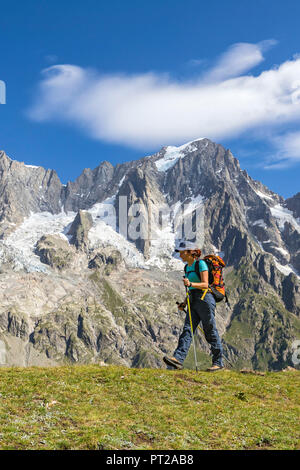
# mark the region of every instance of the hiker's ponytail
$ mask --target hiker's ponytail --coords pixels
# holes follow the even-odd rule
[[[199,260],[201,257],[202,252],[201,249],[196,249],[194,250],[190,250],[190,253],[192,257],[196,260]]]

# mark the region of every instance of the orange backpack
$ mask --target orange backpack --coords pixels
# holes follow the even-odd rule
[[[228,303],[228,299],[227,295],[225,291],[225,285],[223,275],[223,269],[226,265],[224,261],[221,257],[214,255],[208,255],[203,258],[208,267],[209,273],[209,287],[211,291],[215,298],[216,302],[222,301],[225,297],[227,303]]]
[[[208,275],[209,289],[215,298],[216,302],[220,302],[225,298],[228,304],[228,299],[227,295],[225,291],[225,285],[223,275],[223,269],[226,265],[224,261],[221,257],[212,254],[204,257],[203,259],[206,263],[208,267]],[[199,263],[198,259],[195,264],[195,271],[200,280]]]

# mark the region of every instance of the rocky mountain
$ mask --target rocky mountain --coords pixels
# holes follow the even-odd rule
[[[91,362],[118,363],[130,366],[162,367],[161,355],[174,349],[183,321],[182,315],[177,311],[175,302],[185,296],[181,279],[183,264],[174,254],[175,242],[181,238],[196,238],[206,254],[213,252],[221,253],[226,262],[225,279],[230,295],[230,306],[222,303],[217,306],[217,321],[228,358],[237,367],[279,369],[288,365],[293,366],[293,342],[300,337],[300,276],[300,193],[286,200],[249,176],[229,150],[207,139],[199,139],[178,147],[163,147],[157,154],[114,166],[105,161],[93,170],[87,169],[73,182],[63,185],[54,171],[11,160],[4,152],[0,152],[0,294],[0,359],[6,364],[55,364],[63,362]],[[207,344],[199,337],[203,361],[207,360]]]

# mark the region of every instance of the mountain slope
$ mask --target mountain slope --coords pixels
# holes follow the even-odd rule
[[[0,315],[0,339],[4,343],[8,362],[26,365],[39,363],[82,362],[104,361],[129,365],[161,367],[161,355],[174,349],[183,320],[176,310],[175,302],[184,296],[181,279],[182,262],[174,256],[174,244],[182,235],[182,226],[195,234],[205,253],[221,252],[227,264],[225,279],[230,292],[230,307],[221,303],[217,309],[217,320],[227,354],[236,366],[277,369],[292,364],[292,342],[299,337],[299,255],[300,251],[299,196],[285,200],[257,181],[252,180],[229,151],[207,139],[199,139],[178,147],[164,147],[154,155],[113,167],[109,162],[102,162],[95,170],[85,169],[75,182],[63,186],[54,171],[35,168],[11,160],[2,152],[0,156],[0,180],[1,236],[0,247],[2,304]],[[208,353],[205,342],[200,338],[201,348]]]

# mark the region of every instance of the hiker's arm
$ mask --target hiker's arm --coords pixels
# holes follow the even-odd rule
[[[188,287],[193,287],[201,289],[207,289],[208,287],[208,271],[201,271],[203,272],[200,272],[201,283],[191,282],[186,278],[184,278],[184,284]]]

